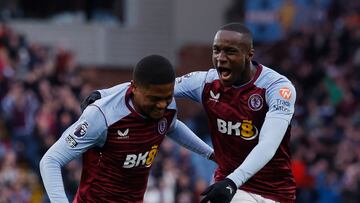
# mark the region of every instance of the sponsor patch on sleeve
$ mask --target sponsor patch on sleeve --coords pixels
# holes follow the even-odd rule
[[[292,94],[291,90],[287,87],[282,87],[281,89],[280,87],[279,93],[281,97],[287,100],[288,100],[290,99]]]
[[[69,135],[65,137],[65,140],[71,148],[72,148],[76,147],[78,143],[77,143],[73,137],[69,134]]]
[[[286,100],[278,99],[277,99],[275,104],[273,106],[274,109],[278,111],[286,112],[287,113],[291,112],[290,107],[290,102]]]

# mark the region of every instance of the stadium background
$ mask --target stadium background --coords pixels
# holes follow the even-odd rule
[[[291,145],[293,160],[293,168],[298,187],[297,202],[342,202],[346,203],[359,202],[360,196],[360,2],[356,0],[341,1],[337,0],[246,0],[242,1],[230,0],[217,1],[165,0],[104,0],[49,1],[1,0],[0,5],[0,203],[48,202],[39,174],[38,163],[45,151],[56,141],[67,126],[76,120],[80,113],[79,102],[94,89],[107,87],[131,79],[131,68],[138,59],[147,54],[159,53],[173,60],[178,75],[195,70],[207,70],[211,65],[211,44],[217,28],[226,22],[239,21],[245,22],[254,31],[256,60],[288,76],[296,86],[298,96],[292,129]],[[214,165],[165,139],[153,167],[145,199],[145,203],[190,203],[199,201],[199,194],[210,182]],[[209,141],[206,119],[199,105],[186,101],[179,101],[179,117],[203,139]],[[64,168],[63,173],[66,190],[70,198],[75,194],[81,173],[81,160],[74,160]]]

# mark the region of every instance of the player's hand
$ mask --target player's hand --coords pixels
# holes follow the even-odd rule
[[[228,203],[231,201],[237,190],[236,184],[231,180],[227,178],[214,184],[208,187],[205,191],[200,194],[206,196],[202,199],[201,203],[206,203],[209,201],[212,203]]]
[[[91,104],[97,100],[101,98],[101,95],[99,91],[93,91],[87,98],[82,101],[80,105],[82,113],[84,111],[87,106]]]

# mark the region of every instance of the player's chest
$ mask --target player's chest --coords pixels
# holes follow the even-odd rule
[[[234,88],[226,91],[220,88],[209,88],[204,92],[203,103],[207,112],[211,113],[211,115],[236,119],[255,119],[263,117],[267,113],[268,107],[265,101],[265,90],[260,88],[244,89],[246,90],[238,89]]]
[[[228,137],[229,136],[241,137],[246,140],[252,140],[256,138],[264,120],[268,108],[265,102],[265,92],[261,89],[249,89],[245,91],[237,90],[239,91],[223,91],[220,89],[209,89],[206,95],[204,93],[204,102],[205,110],[208,115],[213,130],[217,132],[217,134]]]
[[[146,145],[146,146],[154,144],[159,144],[162,140],[168,131],[170,127],[170,119],[165,117],[157,121],[148,120],[132,119],[124,119],[112,125],[108,129],[107,136],[107,140],[106,142],[108,146],[112,146],[116,147],[116,145],[122,145],[122,149],[125,147],[123,145],[133,146],[132,145],[141,147]]]
[[[165,118],[158,121],[145,122],[147,121],[138,122],[123,120],[120,122],[114,124],[108,128],[107,140],[101,150],[101,155],[103,162],[108,162],[121,165],[118,167],[130,169],[136,168],[141,169],[150,167],[159,149],[161,143],[165,137],[170,125],[168,120]]]

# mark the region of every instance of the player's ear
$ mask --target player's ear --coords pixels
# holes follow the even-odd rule
[[[250,48],[247,55],[247,60],[250,60],[248,61],[252,60],[253,56],[254,56],[254,52],[255,52],[254,48]]]
[[[137,88],[137,86],[134,80],[131,80],[131,83],[130,86],[133,94],[136,90]]]

